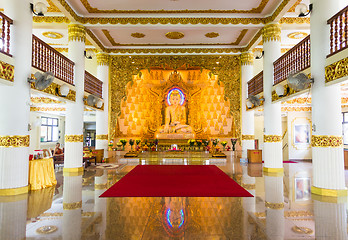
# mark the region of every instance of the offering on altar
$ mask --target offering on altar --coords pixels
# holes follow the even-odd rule
[[[177,144],[172,144],[170,149],[167,150],[170,151],[183,151],[179,148],[178,148]]]

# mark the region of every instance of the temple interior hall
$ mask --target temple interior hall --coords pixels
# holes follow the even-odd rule
[[[182,240],[296,240],[301,239],[348,240],[347,204],[348,198],[348,8],[346,0],[246,0],[242,1],[220,0],[213,1],[177,0],[0,0],[0,240],[60,239],[67,240],[157,240],[169,239]]]

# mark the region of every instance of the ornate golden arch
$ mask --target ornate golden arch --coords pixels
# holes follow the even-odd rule
[[[237,137],[240,137],[241,107],[241,93],[240,70],[240,56],[219,56],[208,55],[204,56],[131,56],[111,56],[109,91],[109,135],[110,139],[114,139],[118,132],[117,118],[121,111],[121,99],[126,96],[126,84],[132,80],[132,76],[139,74],[140,70],[154,68],[169,70],[188,70],[193,67],[198,67],[210,70],[214,75],[218,75],[218,81],[224,83],[225,95],[230,101],[230,106],[231,114],[235,120],[235,124]]]

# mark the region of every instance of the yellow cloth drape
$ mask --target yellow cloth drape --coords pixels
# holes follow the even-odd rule
[[[47,159],[42,159],[29,161],[29,181],[30,189],[33,190],[37,190],[45,188],[50,187],[57,184],[54,169],[53,161],[52,157]]]
[[[31,191],[28,198],[28,203],[27,218],[34,218],[51,208],[53,198],[55,190],[55,186],[53,186],[37,191]]]

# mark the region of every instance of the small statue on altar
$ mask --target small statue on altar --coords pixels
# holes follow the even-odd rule
[[[193,130],[191,126],[187,125],[186,124],[186,111],[185,107],[181,105],[181,96],[179,91],[175,89],[171,93],[169,97],[169,102],[168,100],[169,105],[165,110],[165,125],[161,127],[162,128],[158,131],[161,133],[193,133]]]

